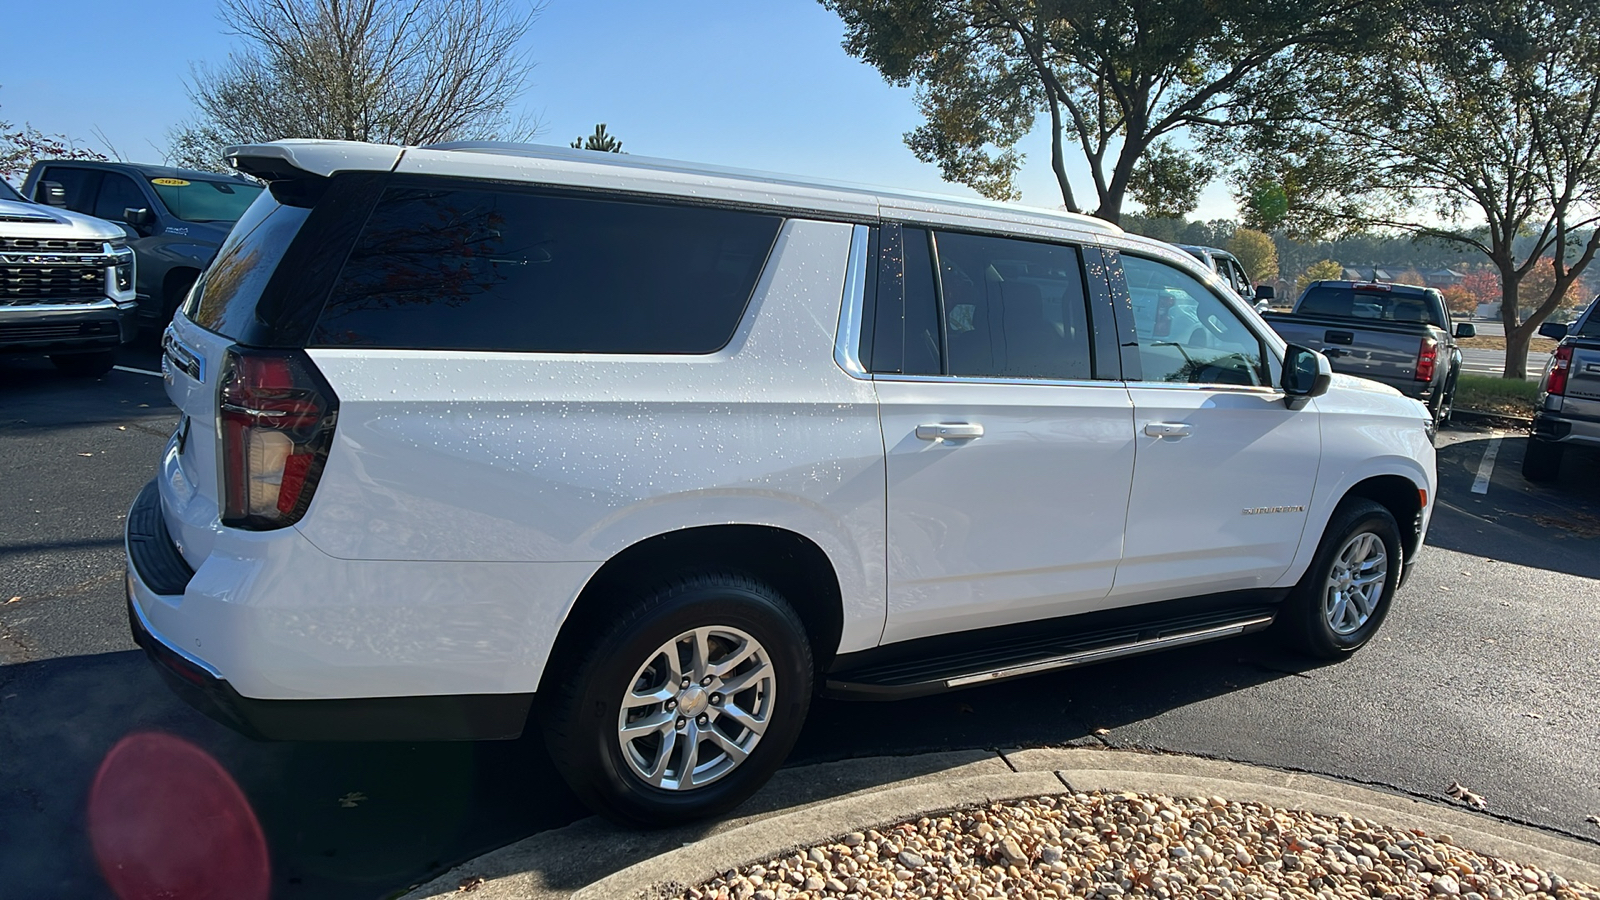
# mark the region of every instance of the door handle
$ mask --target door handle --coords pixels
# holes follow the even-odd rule
[[[1149,423],[1144,426],[1144,433],[1149,436],[1164,438],[1168,437],[1179,438],[1187,436],[1192,432],[1192,426],[1186,423]]]
[[[918,425],[915,431],[916,437],[925,440],[969,440],[981,437],[984,433],[983,425],[974,423],[947,423]]]

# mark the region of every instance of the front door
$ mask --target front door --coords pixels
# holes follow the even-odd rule
[[[1273,386],[1268,349],[1237,310],[1187,272],[1165,262],[1124,254],[1120,256],[1123,278],[1112,278],[1119,291],[1126,289],[1138,345],[1129,384],[1137,447],[1123,558],[1111,596],[1119,605],[1271,586],[1287,571],[1301,542],[1320,458],[1320,425],[1314,403],[1294,411],[1285,407],[1283,393]]]
[[[902,254],[892,249],[884,256],[905,265],[903,278],[879,276],[880,290],[903,290],[903,316],[878,319],[874,364],[887,459],[889,604],[884,642],[1065,615],[1097,608],[1109,594],[1122,550],[1122,525],[1134,469],[1133,410],[1126,387],[1113,376],[1097,379],[1091,352],[1093,328],[1080,249],[1058,244],[907,228]]]

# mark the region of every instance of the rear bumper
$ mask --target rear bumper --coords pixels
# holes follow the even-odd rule
[[[0,306],[0,352],[21,353],[39,353],[110,349],[133,340],[137,330],[137,303],[131,300],[121,303],[107,298],[89,303],[70,303]]]
[[[1535,439],[1555,443],[1576,443],[1600,445],[1600,420],[1590,418],[1565,415],[1540,410],[1535,414],[1532,431],[1532,435]]]
[[[162,635],[151,623],[145,609],[156,603],[178,604],[193,573],[167,533],[155,481],[143,488],[126,518],[125,543],[130,630],[175,693],[203,713],[245,735],[260,740],[347,741],[513,740],[522,734],[531,705],[533,694],[487,694],[335,699],[265,700],[244,697],[208,662]]]

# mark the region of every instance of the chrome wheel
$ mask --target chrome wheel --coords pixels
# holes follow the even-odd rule
[[[632,772],[648,784],[671,792],[702,787],[728,775],[748,757],[767,729],[775,708],[776,680],[774,667],[766,650],[750,634],[732,627],[708,626],[686,632],[657,648],[637,671],[623,699],[618,722],[618,737],[622,754]]]
[[[1361,532],[1348,539],[1335,556],[1324,591],[1323,609],[1327,622],[1334,633],[1342,637],[1349,636],[1362,628],[1372,618],[1384,591],[1388,569],[1388,555],[1381,536],[1371,532]]]

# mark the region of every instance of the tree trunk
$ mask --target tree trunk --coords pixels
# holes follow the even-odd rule
[[[1503,378],[1521,380],[1526,379],[1526,361],[1533,328],[1521,325],[1518,320],[1520,277],[1512,260],[1496,260],[1501,277],[1502,291],[1501,318],[1505,341],[1505,358]]]
[[[1077,204],[1066,171],[1064,163],[1061,112],[1057,98],[1046,84],[1045,91],[1048,98],[1052,124],[1052,154],[1051,158],[1052,168],[1056,177],[1066,210],[1072,213],[1081,213],[1082,209]]]

